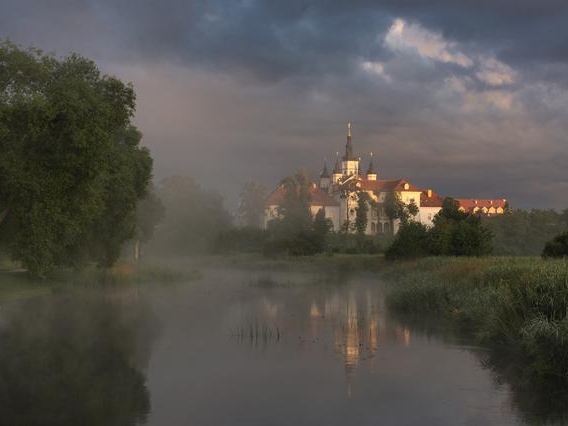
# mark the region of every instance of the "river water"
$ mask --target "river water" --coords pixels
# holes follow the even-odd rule
[[[390,317],[384,305],[384,285],[371,275],[348,275],[307,272],[206,269],[202,279],[182,284],[106,287],[66,291],[0,306],[0,424],[5,425],[364,425],[502,425],[543,424],[551,419],[526,411],[506,381],[498,379],[496,373],[484,367],[485,352],[419,322],[410,325]]]

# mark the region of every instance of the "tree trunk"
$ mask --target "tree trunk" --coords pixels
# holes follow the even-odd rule
[[[139,260],[140,254],[140,241],[141,240],[137,239],[134,244],[134,260],[137,261]]]

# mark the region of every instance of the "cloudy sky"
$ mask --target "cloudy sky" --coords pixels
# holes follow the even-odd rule
[[[0,35],[25,46],[33,45],[62,56],[73,51],[96,60],[102,70],[134,84],[139,104],[135,120],[155,158],[155,180],[173,174],[187,174],[226,196],[229,205],[234,204],[245,180],[255,180],[270,186],[302,166],[318,174],[325,157],[332,166],[337,152],[344,149],[347,120],[352,122],[355,149],[366,168],[370,151],[380,178],[406,178],[415,184],[451,196],[508,198],[514,207],[568,207],[568,2],[558,0],[444,0],[429,2],[421,0],[303,0],[160,0],[4,0],[0,17]]]

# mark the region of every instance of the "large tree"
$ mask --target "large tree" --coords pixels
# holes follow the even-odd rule
[[[329,229],[329,222],[325,218],[325,211],[322,209],[317,216],[317,223],[313,220],[310,208],[311,193],[310,195],[311,180],[305,171],[300,170],[296,175],[285,177],[281,182],[284,193],[282,203],[278,211],[279,217],[270,221],[268,225],[268,237],[264,250],[269,254],[285,252],[294,255],[309,255],[322,251],[325,244],[325,237]]]
[[[399,220],[402,226],[409,223],[412,219],[420,211],[414,201],[406,205],[402,200],[399,193],[392,191],[386,194],[384,202],[384,211],[390,221],[390,230],[394,233],[395,220]]]
[[[117,246],[133,234],[133,215],[137,199],[145,193],[151,175],[151,159],[147,150],[139,146],[140,135],[129,123],[135,109],[135,96],[132,86],[100,72],[94,62],[75,54],[62,58],[44,54],[36,49],[25,49],[4,40],[0,46],[0,238],[15,260],[20,260],[32,274],[41,276],[55,266],[75,263],[93,253],[101,263],[108,265],[117,258]]]
[[[265,201],[267,194],[267,190],[265,186],[256,182],[250,181],[245,183],[240,195],[240,201],[237,212],[242,225],[253,228],[259,228],[262,226],[262,222],[265,211]]]

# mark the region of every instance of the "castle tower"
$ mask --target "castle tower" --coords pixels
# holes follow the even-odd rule
[[[345,154],[342,160],[342,172],[343,176],[355,175],[359,175],[359,160],[354,157],[353,153],[353,149],[351,131],[351,124],[349,121],[348,126],[347,137],[347,141],[345,149]]]
[[[367,178],[367,180],[373,180],[373,181],[377,180],[377,175],[374,168],[373,161],[373,154],[371,151],[370,156],[370,161],[368,169],[366,174]]]
[[[322,172],[320,176],[320,185],[319,183],[320,188],[328,191],[331,185],[331,177],[328,171],[326,162],[324,159],[324,166]]]
[[[336,160],[334,168],[332,174],[332,182],[334,183],[338,183],[338,182],[342,176],[342,171],[340,167],[339,158],[339,154],[337,151],[336,156]]]

